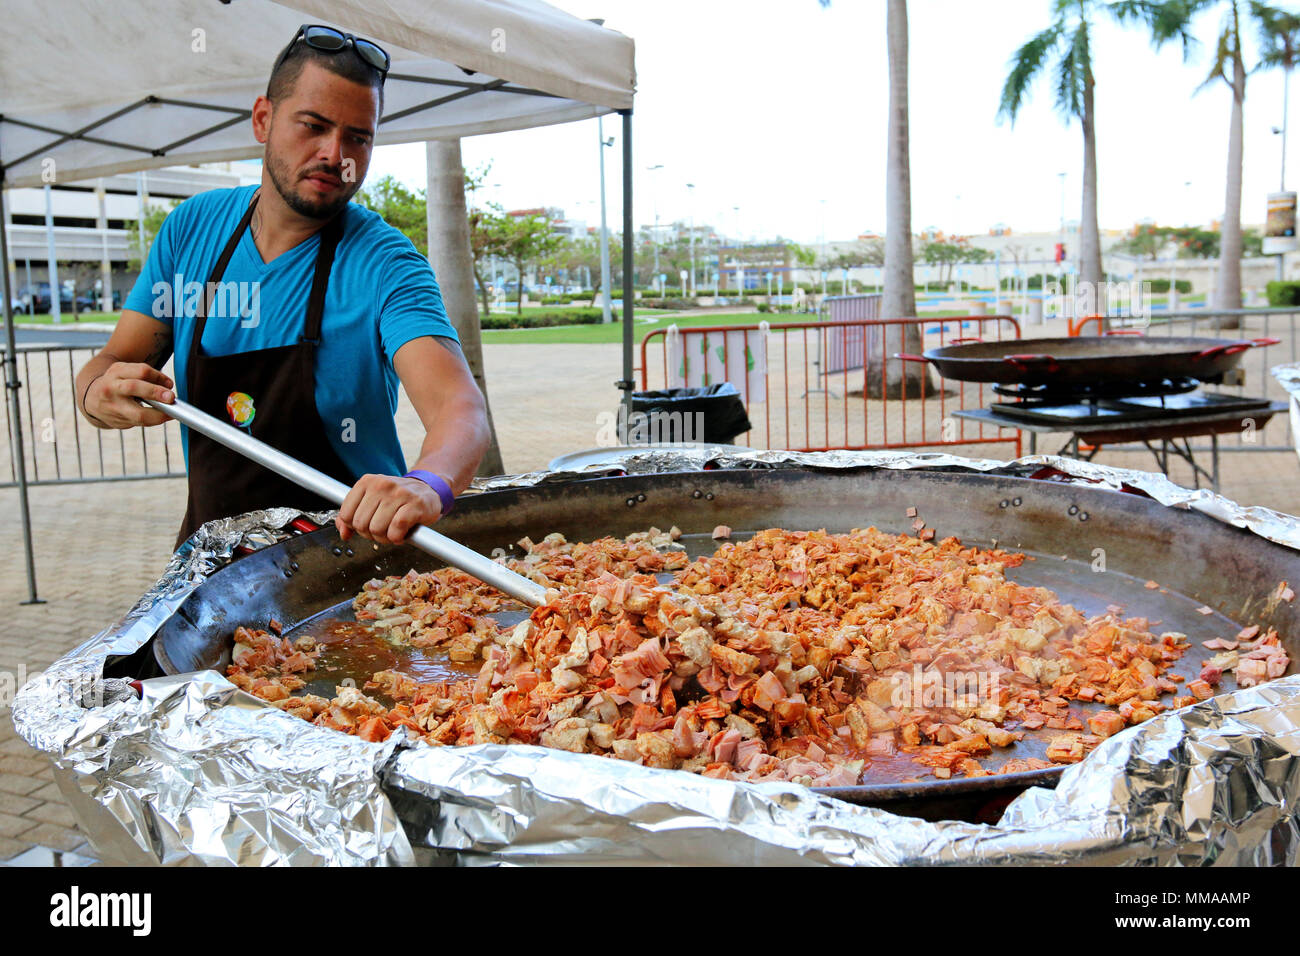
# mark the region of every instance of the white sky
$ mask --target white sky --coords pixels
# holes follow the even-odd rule
[[[888,87],[884,0],[833,0],[829,10],[810,0],[553,0],[554,5],[583,18],[597,17],[636,40],[638,83],[634,121],[636,223],[652,222],[656,200],[661,223],[690,216],[693,206],[685,183],[694,182],[694,220],[749,238],[780,235],[811,244],[826,236],[833,241],[884,229],[885,146]],[[1014,127],[995,123],[1001,88],[1014,49],[1049,22],[1051,0],[912,0],[909,4],[912,225],[973,234],[1002,222],[1018,231],[1055,231],[1061,222],[1061,172],[1065,173],[1066,220],[1077,221],[1081,202],[1082,134],[1077,122],[1067,124],[1053,108],[1049,77],[1040,78]],[[1121,229],[1148,218],[1161,224],[1208,223],[1220,215],[1224,201],[1230,92],[1220,80],[1200,93],[1220,15],[1211,11],[1195,25],[1201,42],[1186,64],[1175,45],[1155,53],[1141,29],[1102,21],[1094,37],[1101,227]],[[466,167],[492,162],[490,196],[508,208],[559,206],[572,218],[599,223],[596,120],[464,140]],[[1277,70],[1253,74],[1246,85],[1243,222],[1263,222],[1266,194],[1279,186],[1281,137],[1269,129],[1281,125],[1283,76]],[[369,178],[391,173],[413,187],[425,185],[424,146],[420,144],[377,149]],[[621,141],[605,153],[611,229],[621,225]],[[1300,182],[1300,156],[1294,123],[1289,130],[1290,187]],[[622,136],[619,116],[605,118],[606,135]]]

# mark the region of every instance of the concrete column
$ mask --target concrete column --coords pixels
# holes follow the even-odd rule
[[[15,293],[19,287],[17,279],[17,264],[16,259],[12,258],[12,243],[8,243],[7,248],[11,254],[4,266],[8,269],[10,295],[16,298]],[[12,222],[12,213],[7,201],[4,205],[4,220],[2,225],[7,235]]]
[[[61,322],[61,297],[58,275],[52,205],[52,189],[50,183],[44,183],[45,219],[47,246],[48,279],[50,288],[50,311],[52,322],[57,324]]]
[[[97,227],[100,231],[101,243],[101,262],[100,266],[101,280],[101,292],[100,309],[103,313],[112,311],[112,269],[107,246],[106,190],[102,178],[97,180],[95,189],[98,204]]]

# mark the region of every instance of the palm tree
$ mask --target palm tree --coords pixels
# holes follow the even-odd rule
[[[1132,0],[1131,5],[1162,10],[1166,29],[1181,18],[1184,31],[1191,16],[1213,6],[1224,5],[1224,10],[1214,48],[1214,58],[1209,73],[1198,89],[1203,89],[1217,79],[1226,83],[1233,92],[1229,128],[1225,205],[1221,230],[1219,269],[1215,307],[1222,309],[1241,309],[1242,301],[1240,265],[1243,247],[1241,208],[1243,158],[1243,114],[1247,74],[1242,41],[1242,0],[1167,0],[1163,3],[1139,4]],[[1294,15],[1252,0],[1246,8],[1266,38],[1286,29],[1287,18],[1294,20]],[[1280,52],[1272,40],[1266,40],[1265,53],[1257,67],[1293,62],[1294,46],[1285,45]],[[1240,324],[1237,316],[1228,316],[1222,322],[1223,327],[1234,328]],[[1153,30],[1153,37],[1159,44],[1161,35]],[[1294,44],[1294,27],[1289,43]]]
[[[1300,60],[1300,15],[1264,7],[1254,2],[1252,8],[1259,30],[1260,58],[1257,69],[1267,67],[1281,67],[1284,71],[1282,174],[1279,188],[1285,191],[1286,119],[1290,73]],[[1279,271],[1281,266],[1281,260],[1279,256]]]
[[[1098,198],[1094,96],[1095,80],[1092,65],[1091,25],[1098,9],[1109,9],[1109,5],[1093,0],[1053,0],[1053,23],[1026,41],[1014,54],[1001,96],[998,119],[1006,118],[1013,124],[1033,81],[1053,61],[1056,106],[1065,116],[1079,119],[1083,131],[1084,147],[1082,213],[1080,223],[1080,290],[1096,296],[1099,308],[1104,304],[1102,263],[1097,208]]]
[[[480,464],[477,474],[484,477],[504,473],[503,462],[487,396],[481,341],[481,328],[473,287],[473,262],[465,197],[465,176],[459,139],[428,141],[426,152],[428,185],[427,204],[429,258],[439,282],[447,315],[456,329],[467,364],[484,397],[490,434],[490,445]]]
[[[881,316],[885,318],[916,318],[910,190],[908,87],[908,25],[906,0],[887,0],[887,45],[890,90],[887,132],[886,219]],[[924,393],[932,393],[927,366],[891,359],[896,352],[920,353],[923,347],[919,326],[912,325],[886,326],[879,349],[872,349],[866,369],[867,393],[870,397],[919,397]]]
[[[1215,307],[1222,309],[1240,309],[1242,305],[1240,263],[1242,250],[1241,203],[1243,164],[1243,112],[1247,75],[1241,43],[1240,14],[1238,0],[1228,0],[1228,5],[1215,47],[1215,57],[1209,74],[1198,89],[1203,88],[1219,78],[1230,86],[1232,94],[1228,142],[1228,156],[1225,205],[1221,233],[1219,271]],[[1235,316],[1222,323],[1229,327],[1238,327],[1239,321]]]
[[[916,318],[911,218],[908,98],[908,28],[906,0],[887,0],[887,46],[890,86],[887,134],[886,221],[881,316],[885,318]],[[924,347],[920,330],[916,325],[886,326],[884,332],[871,337],[866,364],[867,396],[875,398],[916,398],[934,393],[927,366],[892,359],[896,352],[918,354]],[[818,0],[823,8],[830,6],[830,0]]]

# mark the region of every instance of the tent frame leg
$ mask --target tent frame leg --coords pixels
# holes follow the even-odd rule
[[[41,604],[45,602],[37,597],[33,539],[30,516],[19,395],[22,384],[18,377],[9,270],[8,238],[5,226],[5,199],[3,166],[0,166],[0,269],[3,273],[0,284],[3,288],[3,308],[6,342],[4,362],[5,370],[6,408],[10,415],[12,440],[11,451],[14,463],[22,531],[25,551],[28,597],[22,604]],[[51,290],[56,297],[59,290]]]
[[[633,169],[632,136],[632,109],[618,111],[622,117],[622,170],[623,234],[622,264],[623,270],[622,293],[622,306],[623,378],[615,384],[623,391],[624,421],[631,422],[632,396],[635,385],[633,378],[634,326],[634,264],[635,238],[632,177]]]

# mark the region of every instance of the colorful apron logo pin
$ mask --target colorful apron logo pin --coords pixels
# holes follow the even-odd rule
[[[235,424],[245,428],[251,428],[251,424],[255,416],[254,399],[246,393],[240,392],[232,392],[228,397],[226,403],[226,409],[231,419]]]

